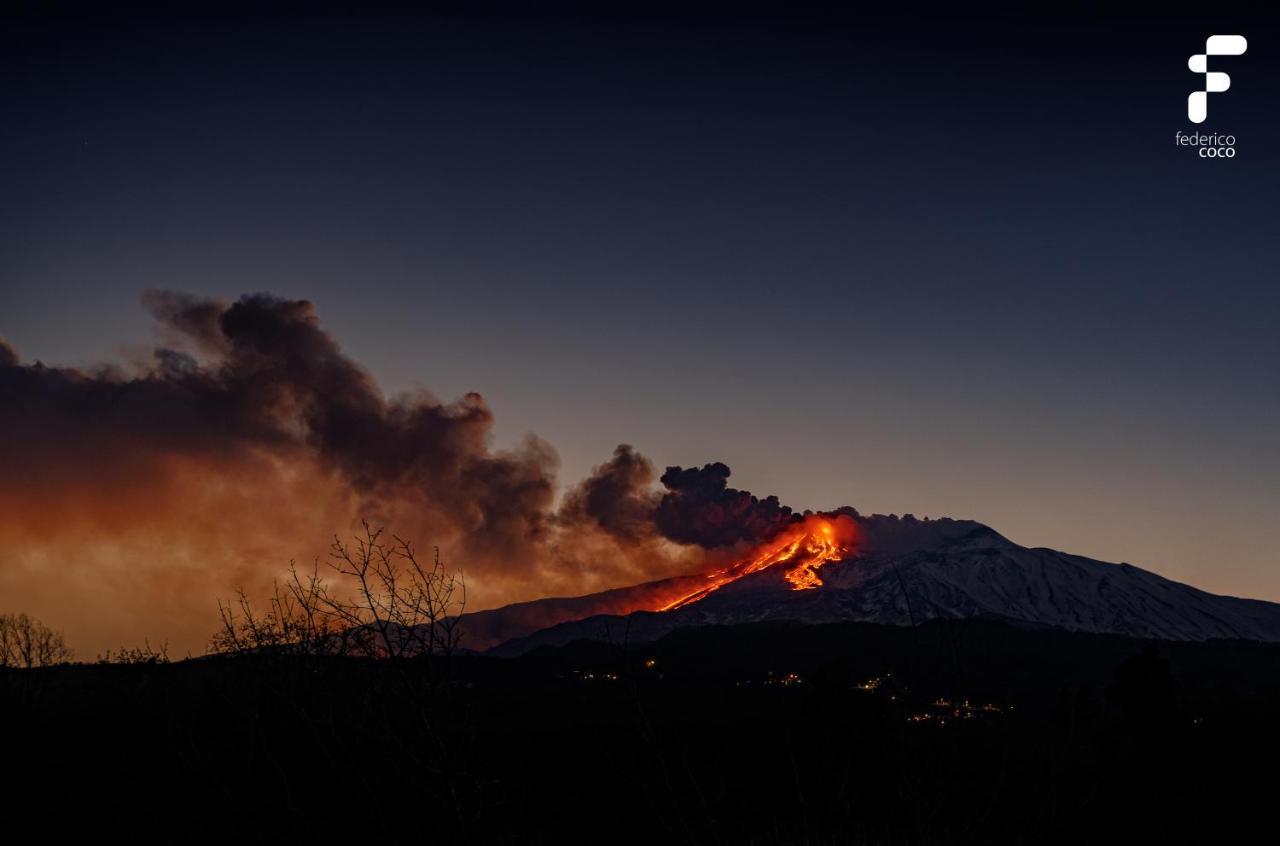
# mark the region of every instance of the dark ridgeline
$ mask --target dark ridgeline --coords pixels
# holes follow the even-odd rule
[[[1274,716],[1280,706],[1280,646],[1235,642],[1180,643],[1025,629],[978,621],[937,621],[915,628],[864,624],[768,624],[685,629],[643,646],[582,642],[509,660],[454,654],[443,677],[439,660],[335,658],[268,649],[169,664],[158,660],[0,672],[0,748],[4,749],[6,825],[22,843],[23,829],[47,838],[91,820],[96,836],[135,842],[427,842],[937,843],[1224,842],[1268,816],[1271,779],[1254,777],[1253,763],[1275,760],[1280,747]]]

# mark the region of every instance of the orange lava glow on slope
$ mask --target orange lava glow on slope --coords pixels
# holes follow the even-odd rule
[[[707,575],[707,584],[656,609],[662,611],[674,610],[698,601],[725,585],[750,574],[777,567],[785,567],[784,578],[791,583],[793,590],[813,589],[823,584],[818,572],[827,562],[843,560],[850,554],[854,544],[855,525],[852,519],[842,516],[833,519],[813,514],[777,536],[759,548],[748,557]]]

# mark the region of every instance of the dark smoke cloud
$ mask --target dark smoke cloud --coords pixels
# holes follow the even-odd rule
[[[655,531],[654,510],[659,499],[653,488],[654,470],[652,463],[629,445],[624,444],[617,447],[611,460],[595,468],[591,475],[566,495],[561,511],[561,520],[573,525],[591,524],[617,539],[637,542],[652,537]]]
[[[143,294],[143,304],[166,332],[166,337],[170,342],[184,345],[192,343],[205,352],[220,354],[227,352],[229,347],[221,326],[221,317],[229,309],[229,304],[223,300],[212,298],[201,298],[176,292],[152,290]]]
[[[144,300],[165,329],[213,358],[205,365],[185,351],[159,348],[151,371],[129,379],[62,369],[16,367],[13,355],[0,378],[0,413],[9,446],[0,453],[19,464],[45,466],[94,444],[99,463],[129,462],[142,453],[209,455],[261,450],[274,454],[307,455],[336,473],[371,506],[408,499],[462,536],[469,552],[520,554],[541,537],[554,494],[555,452],[546,444],[532,439],[514,453],[494,453],[488,446],[494,416],[479,394],[469,394],[454,403],[442,403],[424,394],[388,402],[368,373],[343,354],[335,340],[320,327],[311,303],[250,295],[233,304],[153,291]]]
[[[290,559],[323,554],[325,540],[367,518],[425,543],[438,543],[466,574],[476,608],[554,593],[573,595],[699,570],[707,564],[706,549],[765,539],[794,518],[789,508],[727,487],[728,467],[668,468],[660,494],[651,462],[625,444],[555,505],[556,453],[532,435],[514,451],[492,449],[493,413],[479,393],[446,403],[424,392],[389,399],[321,326],[311,303],[258,294],[232,302],[152,291],[143,300],[157,322],[162,343],[131,373],[119,368],[80,369],[23,365],[14,348],[0,341],[0,594],[23,598],[24,608],[72,628],[83,621],[85,639],[129,630],[168,613],[165,630],[140,629],[157,638],[173,636],[173,617],[189,621],[190,637],[175,640],[198,650],[217,596],[268,580]]]
[[[538,589],[554,504],[556,455],[549,445],[531,436],[517,450],[497,451],[489,445],[494,415],[478,393],[444,403],[425,393],[387,400],[369,374],[349,358],[320,326],[311,303],[255,294],[231,303],[155,291],[145,297],[165,342],[137,372],[24,366],[11,346],[0,347],[0,595],[48,618],[113,617],[85,639],[164,612],[200,619],[204,636],[213,629],[205,613],[238,584],[251,587],[295,557],[305,561],[324,551],[325,538],[348,530],[363,516],[425,542],[440,543],[493,602],[519,596],[519,587]]]
[[[560,519],[579,525],[590,525],[622,540],[637,542],[657,536],[676,543],[710,549],[766,540],[799,518],[790,508],[781,505],[775,495],[760,499],[748,492],[727,487],[731,470],[719,461],[699,468],[668,467],[660,480],[667,492],[661,493],[653,489],[654,465],[628,445],[619,445],[610,461],[595,468],[590,476],[567,494]]]
[[[654,514],[654,521],[659,531],[670,540],[684,544],[695,544],[707,549],[745,542],[756,542],[768,539],[799,518],[790,508],[780,504],[775,495],[760,499],[748,492],[727,487],[727,481],[732,471],[725,464],[717,462],[697,468],[668,467],[660,481],[667,489]]]

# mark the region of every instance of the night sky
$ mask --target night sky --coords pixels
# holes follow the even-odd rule
[[[230,299],[256,291],[312,300],[323,324],[390,394],[423,386],[444,399],[479,390],[495,410],[499,447],[534,431],[559,451],[561,485],[571,484],[629,442],[660,466],[725,461],[737,484],[802,509],[855,505],[860,511],[977,518],[1018,542],[1135,564],[1212,591],[1280,600],[1274,541],[1280,490],[1280,290],[1274,274],[1280,252],[1279,24],[1251,18],[887,17],[866,12],[772,14],[752,9],[640,13],[452,8],[410,17],[231,12],[179,19],[146,12],[54,13],[44,8],[0,15],[0,333],[26,361],[84,367],[127,360],[155,338],[141,295],[155,288]],[[1213,33],[1245,34],[1249,52],[1210,66],[1231,73],[1231,91],[1210,95],[1207,123],[1188,123],[1185,98],[1198,82],[1185,64]],[[1208,162],[1174,141],[1176,131],[1233,132],[1237,158]]]

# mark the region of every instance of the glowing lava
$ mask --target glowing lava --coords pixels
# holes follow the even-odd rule
[[[707,584],[659,608],[660,612],[674,610],[698,601],[723,586],[747,575],[775,567],[785,567],[784,577],[795,590],[813,589],[823,584],[818,572],[825,563],[846,559],[852,550],[855,529],[853,520],[844,516],[831,518],[813,515],[780,534],[758,549],[749,557],[707,575]]]

